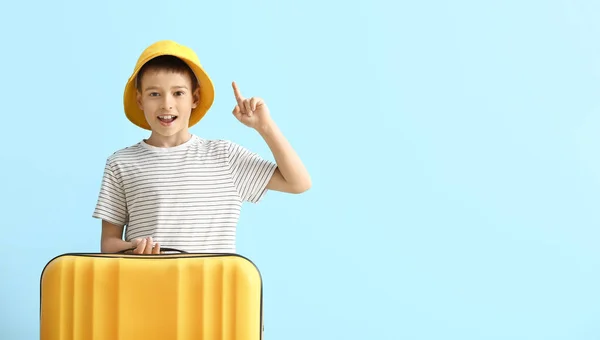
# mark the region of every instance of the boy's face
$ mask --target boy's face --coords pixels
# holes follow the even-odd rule
[[[188,74],[159,70],[148,70],[141,79],[140,90],[137,95],[137,101],[140,109],[144,111],[145,117],[153,132],[165,137],[172,136],[182,132],[187,131],[191,112],[198,104],[198,91],[192,92],[192,82]]]

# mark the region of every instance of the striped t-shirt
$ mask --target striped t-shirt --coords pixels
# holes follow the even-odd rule
[[[151,146],[143,141],[114,153],[107,159],[98,198],[93,217],[118,225],[126,226],[125,241],[150,236],[163,247],[171,247],[190,252],[236,252],[236,228],[243,202],[257,203],[266,193],[266,186],[277,165],[235,143],[223,140],[206,140],[193,134],[191,139],[181,145],[165,148]]]

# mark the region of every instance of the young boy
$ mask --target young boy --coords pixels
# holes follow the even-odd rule
[[[132,249],[135,254],[159,254],[162,247],[175,248],[189,252],[236,252],[236,227],[243,202],[257,203],[269,189],[289,193],[301,193],[311,188],[310,176],[301,161],[273,120],[264,101],[257,97],[244,98],[236,84],[232,83],[235,102],[233,114],[240,122],[257,131],[270,148],[276,163],[269,162],[241,146],[226,140],[206,140],[190,133],[189,128],[201,120],[213,103],[215,89],[193,50],[172,41],[159,41],[143,51],[125,88],[124,97],[125,114],[132,123],[151,132],[149,138],[115,152],[106,161],[98,200],[92,217],[102,220],[101,252],[110,253]]]

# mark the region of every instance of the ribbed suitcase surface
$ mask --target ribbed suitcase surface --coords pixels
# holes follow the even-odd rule
[[[100,340],[139,339],[182,340],[187,339],[210,340],[258,340],[262,338],[262,283],[259,271],[252,262],[241,256],[233,254],[181,254],[147,255],[102,254],[65,254],[55,258],[48,263],[41,276],[41,291],[40,324],[41,340]]]

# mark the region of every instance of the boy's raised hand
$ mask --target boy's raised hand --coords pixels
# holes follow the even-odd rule
[[[232,86],[237,104],[233,111],[234,116],[242,123],[249,127],[259,131],[267,127],[271,123],[270,119],[271,119],[269,110],[263,99],[257,97],[245,98],[242,95],[236,83],[233,81]]]

